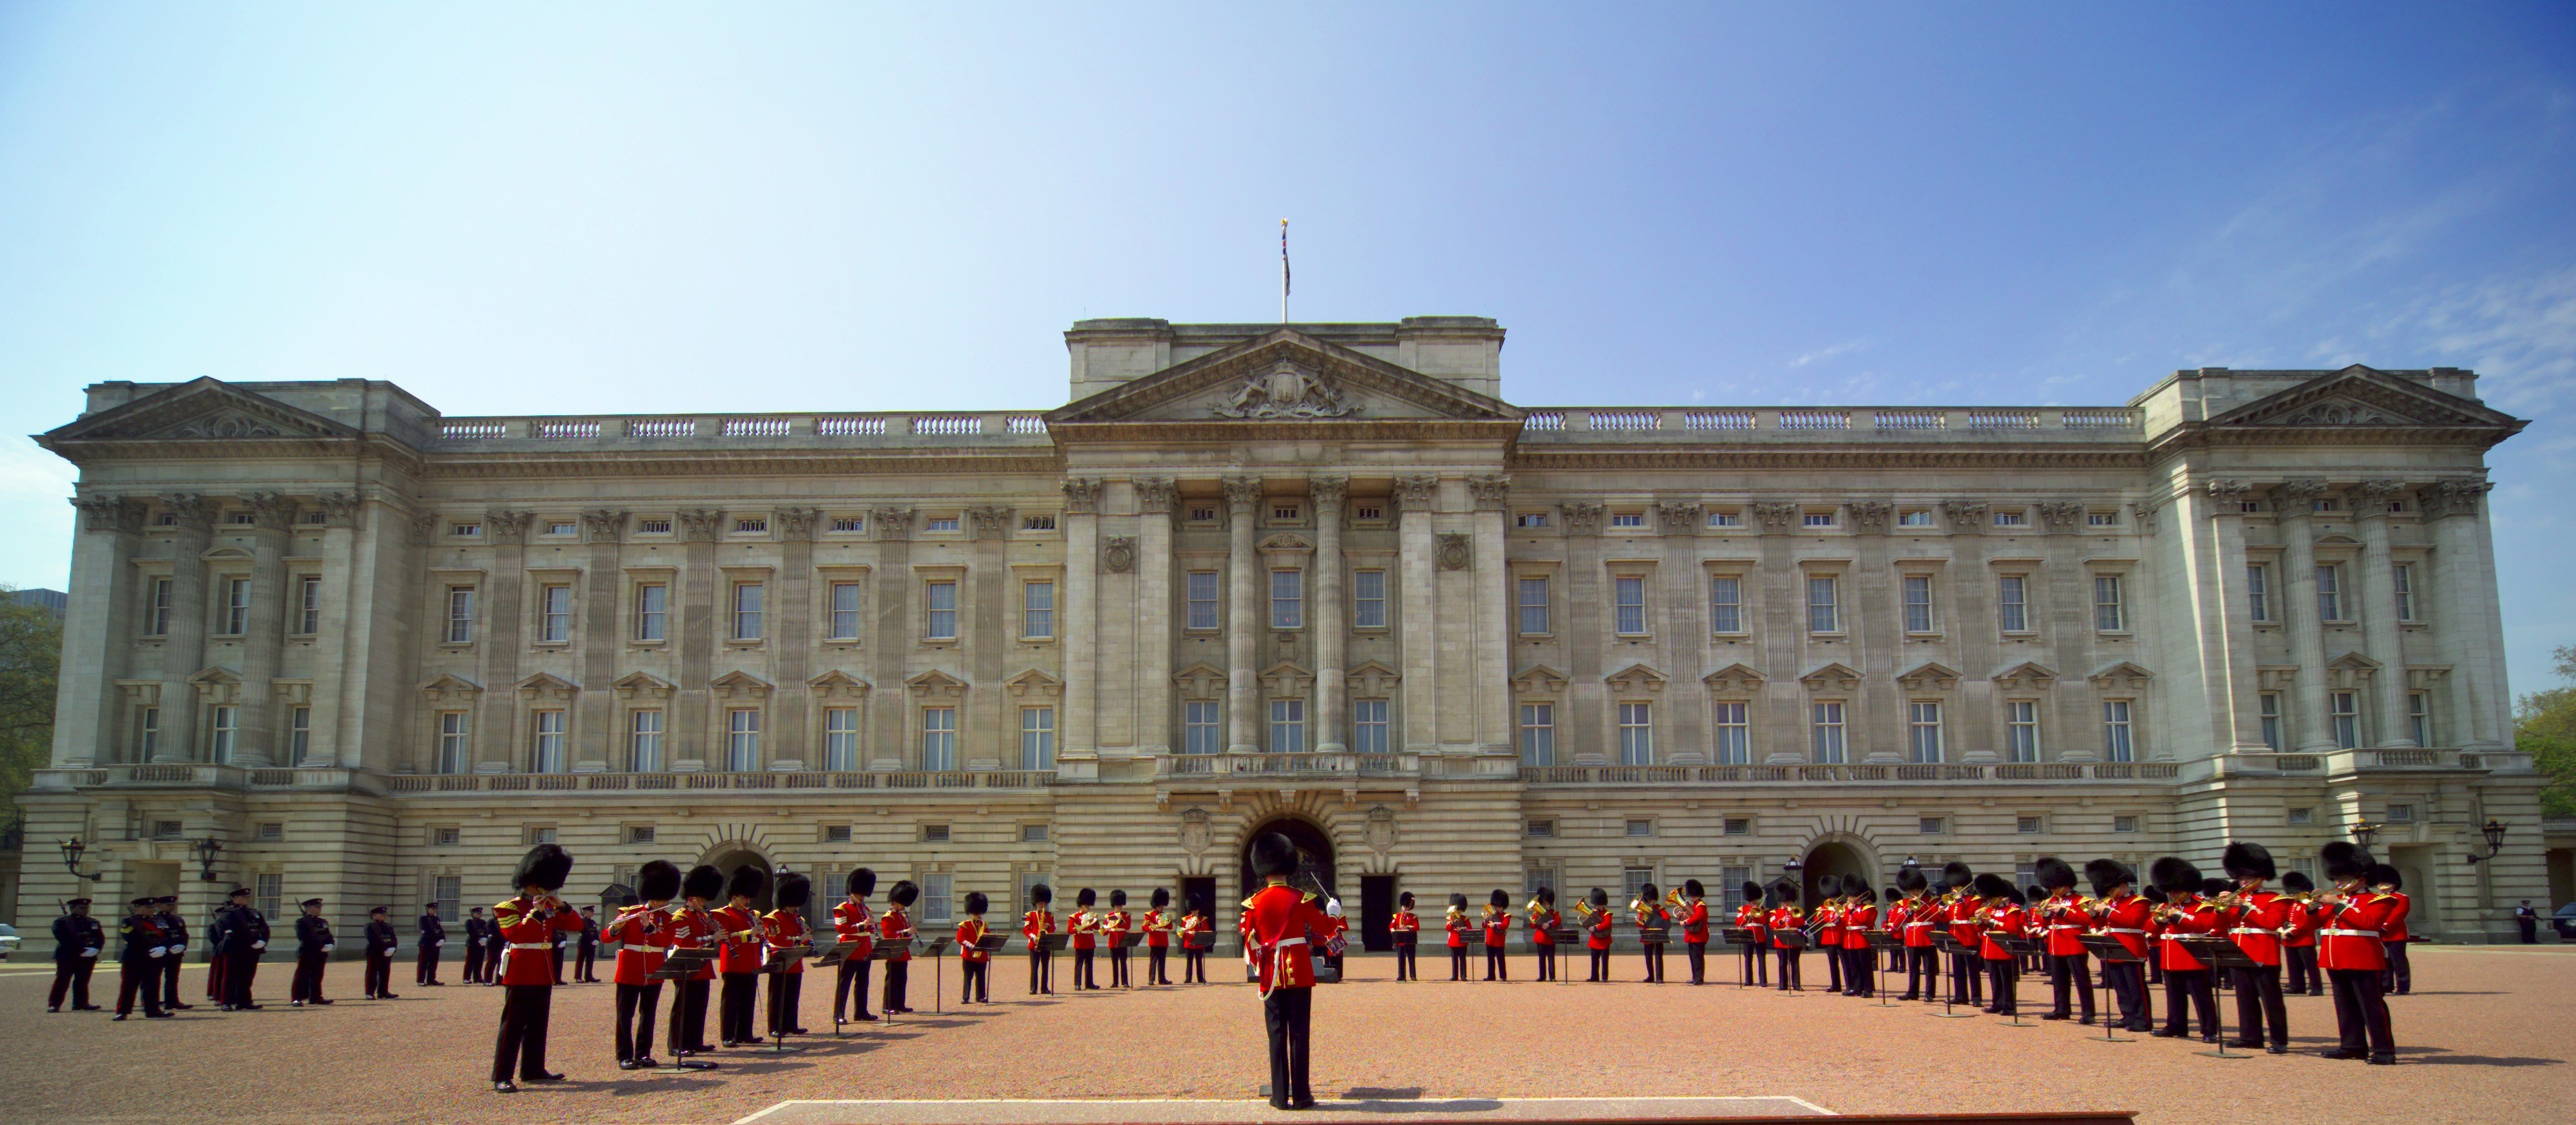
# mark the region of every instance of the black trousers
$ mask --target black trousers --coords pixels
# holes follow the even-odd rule
[[[1769,981],[1769,967],[1760,944],[1746,944],[1739,948],[1741,979],[1740,983],[1768,985]]]
[[[1801,949],[1782,948],[1778,951],[1778,989],[1785,991],[1793,989],[1803,990],[1802,975],[1800,971]]]
[[[1651,983],[1661,983],[1664,979],[1664,947],[1660,944],[1647,944],[1642,947],[1645,975],[1644,979]]]
[[[416,967],[416,984],[429,985],[438,983],[439,957],[440,947],[434,944],[424,943],[417,952]]]
[[[2341,1049],[2345,1051],[2365,1050],[2374,1055],[2394,1055],[2393,1031],[2383,991],[2381,970],[2327,970],[2333,989]]]
[[[803,974],[799,972],[769,973],[767,1023],[768,1034],[774,1038],[793,1033],[802,1033],[804,1029],[799,1024],[799,1004]]]
[[[2289,1041],[2286,1019],[2281,966],[2273,965],[2254,968],[2234,968],[2229,970],[2234,989],[2237,1020],[2237,1041],[2245,1046],[2265,1042],[2268,1025],[2268,1044],[2286,1047]]]
[[[1690,968],[1691,983],[1696,985],[1705,983],[1706,961],[1706,942],[1685,942],[1686,954]]]
[[[1487,981],[1508,981],[1508,964],[1506,947],[1498,945],[1488,945],[1484,947],[1485,957],[1485,975],[1483,979]]]
[[[721,973],[722,988],[719,998],[719,1026],[720,1042],[725,1045],[749,1042],[760,1037],[754,1031],[754,1018],[758,997],[758,974],[744,973]]]
[[[855,998],[855,1015],[863,1020],[869,1017],[867,1004],[871,962],[862,958],[840,962],[837,967],[833,1007],[834,1023],[845,1023],[844,1016],[851,1011],[850,1003]]]
[[[1205,951],[1184,949],[1184,983],[1207,983],[1205,972]]]
[[[2517,923],[2520,943],[2528,945],[2537,943],[2537,920],[2530,918],[2518,918]]]
[[[1588,982],[1608,982],[1610,978],[1610,951],[1606,949],[1588,949]]]
[[[1844,967],[1838,946],[1829,947],[1821,945],[1817,948],[1825,949],[1829,975],[1829,990],[1839,992],[1844,991],[1843,975]]]
[[[1555,979],[1553,968],[1555,959],[1553,945],[1535,944],[1532,949],[1538,964],[1536,981],[1545,982]]]
[[[1452,981],[1469,980],[1467,951],[1464,946],[1449,948],[1452,965]]]
[[[1276,988],[1264,999],[1264,1018],[1268,1039],[1271,1078],[1270,1101],[1275,1106],[1284,1106],[1311,1099],[1309,1084],[1309,1048],[1312,988]]]
[[[648,1057],[653,1037],[655,1019],[662,986],[660,981],[644,985],[616,984],[616,1020],[615,1043],[616,1057],[620,1062]]]
[[[962,971],[961,1002],[978,1002],[989,1003],[989,961],[962,960]],[[1163,950],[1155,949],[1155,962],[1158,969],[1162,958]]]
[[[2105,983],[2116,999],[2120,1013],[2120,1025],[2125,1030],[2141,1033],[2150,1030],[2153,1020],[2151,999],[2147,989],[2144,962],[2119,962],[2104,964]]]
[[[164,1012],[158,997],[161,969],[156,963],[120,963],[119,997],[116,1009],[116,1015],[125,1016],[131,1012],[138,994],[147,1016],[156,1016]]]
[[[1929,946],[1908,946],[1903,949],[1907,986],[1904,999],[1919,999],[1929,1002],[1937,1002],[1940,988],[1940,975],[1937,950]]]
[[[2312,945],[2284,947],[2283,953],[2288,982],[2284,991],[2290,994],[2323,995],[2326,985],[2325,976],[2318,964],[2316,947]]]
[[[67,990],[75,1009],[90,1007],[90,982],[96,963],[95,957],[77,957],[70,960],[55,961],[56,970],[48,1001],[48,1008],[59,1008],[64,1002]]]
[[[1168,946],[1148,946],[1148,983],[1152,985],[1169,985],[1173,983],[1168,976]]]
[[[1848,994],[1864,997],[1875,996],[1875,959],[1869,947],[1847,948],[1841,952],[1844,963]]]
[[[2168,1007],[2165,1031],[2178,1037],[2189,1033],[2189,1015],[2196,1010],[2202,1037],[2211,1037],[2219,1033],[2211,971],[2207,969],[2181,970],[2168,968],[2165,973],[2166,1002]]]
[[[1096,950],[1076,948],[1073,952],[1074,959],[1072,985],[1075,990],[1095,989],[1099,988],[1096,982]]]
[[[290,1000],[310,1002],[322,1000],[322,982],[327,962],[327,954],[298,952],[296,969],[290,985]]]
[[[701,1047],[706,1046],[705,1025],[710,991],[713,981],[706,979],[691,979],[676,982],[667,1038],[669,1050],[675,1057],[698,1053]]]
[[[552,989],[546,985],[505,985],[505,998],[496,1045],[491,1080],[497,1082],[510,1081],[514,1065],[519,1078],[532,1079],[547,1074],[545,1062]]]
[[[597,983],[595,968],[596,946],[583,946],[577,950],[575,980],[582,982]]]
[[[1112,974],[1112,987],[1121,988],[1132,987],[1129,951],[1126,947],[1114,947],[1109,950]]]
[[[389,995],[393,959],[389,951],[380,953],[368,953],[366,960],[363,994],[370,997]]]
[[[881,1009],[888,1012],[910,1011],[906,1002],[908,980],[909,960],[887,961]]]
[[[1418,945],[1413,943],[1404,943],[1395,945],[1397,981],[1417,980],[1419,976],[1417,956]]]
[[[181,1007],[178,990],[178,979],[184,955],[175,953],[163,959],[161,985],[162,993],[162,1001],[165,1008],[174,1010]]]
[[[2048,961],[2053,997],[2052,1014],[2062,1018],[2070,1014],[2069,995],[2071,989],[2080,999],[2080,1018],[2089,1022],[2096,1017],[2096,1006],[2088,954],[2078,953],[2066,955],[2050,955]]]
[[[236,1008],[248,1007],[252,1002],[252,991],[259,963],[254,951],[233,951],[224,958],[225,977],[224,1002]]]
[[[1976,963],[1978,959],[1970,955],[1954,954],[1952,958],[1952,1002],[1956,1004],[1983,1004],[1983,977]]]
[[[1029,957],[1030,980],[1029,995],[1052,994],[1052,954],[1041,951],[1033,951]]]
[[[2020,970],[2017,958],[2008,957],[2001,959],[1986,959],[1984,963],[1989,977],[1992,1002],[1987,1009],[1997,1014],[2017,1014],[2017,986]]]
[[[2383,976],[2383,994],[2405,995],[2411,993],[2411,967],[2407,954],[2408,941],[2389,941],[2384,943],[2388,968]]]

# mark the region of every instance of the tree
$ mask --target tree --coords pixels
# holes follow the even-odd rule
[[[9,589],[0,586],[0,827],[20,821],[15,798],[31,784],[33,771],[47,763],[50,757],[63,630],[62,619],[46,607],[18,600]]]
[[[2535,768],[2552,779],[2541,795],[2544,817],[2576,817],[2576,645],[2554,649],[2555,670],[2564,682],[2558,687],[2523,695],[2517,705],[2516,748],[2532,756]]]

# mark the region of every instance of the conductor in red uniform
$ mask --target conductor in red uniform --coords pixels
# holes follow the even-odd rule
[[[495,923],[503,945],[499,980],[506,992],[490,1080],[496,1092],[517,1092],[511,1071],[524,1081],[560,1081],[565,1077],[544,1067],[554,977],[551,956],[555,933],[580,931],[583,921],[556,894],[567,881],[574,860],[558,845],[540,843],[520,861],[513,880],[519,895],[495,906]]]
[[[2398,903],[2395,897],[2366,889],[2375,865],[2367,853],[2347,841],[2328,843],[2320,854],[2325,873],[2334,886],[2308,907],[2318,922],[2319,960],[2331,983],[2339,1029],[2340,1046],[2325,1057],[2341,1059],[2366,1058],[2372,1064],[2386,1065],[2394,1062],[2393,1031],[2383,989],[2383,976],[2389,963],[2383,946]]]
[[[1507,936],[1512,920],[1509,910],[1509,897],[1504,890],[1497,888],[1490,891],[1488,908],[1482,923],[1482,940],[1485,953],[1485,981],[1508,980],[1507,947]]]
[[[867,1010],[876,921],[864,900],[874,891],[877,876],[870,868],[861,867],[851,870],[845,880],[845,900],[831,909],[836,943],[848,943],[854,946],[837,966],[833,1006],[835,1026],[854,1020],[873,1023],[878,1019]]]
[[[1309,1087],[1309,1042],[1314,979],[1309,934],[1328,931],[1332,923],[1314,901],[1285,884],[1300,862],[1296,847],[1283,835],[1267,832],[1255,840],[1250,850],[1251,866],[1266,885],[1249,900],[1246,950],[1257,970],[1269,1045],[1271,1107],[1284,1110],[1311,1108],[1316,1104]]]

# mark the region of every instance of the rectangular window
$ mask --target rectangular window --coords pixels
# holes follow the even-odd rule
[[[957,602],[958,584],[953,581],[933,581],[925,585],[925,638],[935,640],[953,640],[957,638],[958,612]]]
[[[2353,691],[2336,691],[2330,693],[2330,706],[2333,735],[2336,745],[2344,750],[2357,748],[2360,741],[2360,718],[2358,708],[2358,693]]]
[[[433,842],[435,846],[448,847],[459,846],[461,842],[461,829],[456,827],[437,827],[432,830]]]
[[[672,529],[672,521],[667,518],[644,518],[638,520],[637,527],[639,534],[669,534]]]
[[[1354,605],[1354,629],[1379,629],[1387,626],[1386,572],[1382,570],[1360,570],[1353,573]]]
[[[1551,819],[1530,819],[1525,822],[1525,835],[1532,838],[1553,838],[1555,834],[1555,822]]]
[[[535,712],[531,761],[531,772],[548,774],[565,772],[565,728],[566,712],[562,710],[541,710]]]
[[[1644,516],[1642,512],[1616,512],[1610,516],[1610,525],[1615,528],[1642,528],[1644,524]]]
[[[2319,616],[2322,621],[2332,622],[2344,620],[2340,586],[2340,567],[2332,564],[2318,565],[2316,571]]]
[[[1192,522],[1206,523],[1215,521],[1217,511],[1216,507],[1209,505],[1194,505],[1188,509],[1188,519]]]
[[[1997,527],[2020,527],[2027,526],[2027,516],[2025,512],[2020,510],[1998,510],[1993,513],[1993,525]]]
[[[850,707],[833,707],[824,710],[824,750],[823,769],[840,773],[858,770],[858,710]]]
[[[924,824],[920,826],[921,833],[920,837],[923,842],[940,843],[951,842],[951,832],[949,824],[940,824]]]
[[[1551,626],[1550,614],[1549,581],[1545,578],[1523,578],[1518,581],[1519,632],[1526,636],[1548,635]]]
[[[1706,525],[1715,528],[1738,528],[1743,526],[1740,513],[1734,510],[1712,510],[1706,513]]]
[[[657,832],[657,826],[639,825],[628,826],[626,834],[626,842],[630,844],[651,844],[656,842]]]
[[[1710,578],[1710,610],[1711,632],[1721,634],[1744,633],[1742,607],[1742,582],[1740,576],[1722,575]]]
[[[462,711],[439,712],[439,728],[436,771],[441,774],[463,774],[470,769],[469,737],[470,733],[470,714]]]
[[[1270,753],[1302,753],[1306,749],[1305,704],[1303,700],[1273,700],[1270,705]]]
[[[160,709],[156,707],[139,708],[136,762],[149,762],[157,752],[160,721]]]
[[[450,528],[450,535],[457,538],[480,538],[482,534],[482,526],[478,523],[469,522],[452,524]]]
[[[1301,518],[1301,506],[1293,503],[1273,504],[1272,520],[1277,521],[1295,521]]]
[[[1831,512],[1808,512],[1803,515],[1802,526],[1810,528],[1830,528],[1835,526],[1835,514]]]
[[[1302,570],[1273,570],[1270,575],[1270,609],[1271,627],[1275,629],[1302,629]]]
[[[1810,633],[1833,633],[1839,631],[1837,600],[1837,580],[1830,576],[1810,576],[1807,581],[1807,596]]]
[[[1187,629],[1195,631],[1213,631],[1221,628],[1220,605],[1220,573],[1216,571],[1192,571],[1187,573]]]
[[[2021,575],[2003,575],[1998,578],[1998,622],[2000,631],[2006,633],[2022,633],[2029,632],[2026,577]]]
[[[2043,832],[2043,817],[2032,815],[2016,816],[2016,831],[2020,834],[2039,834]]]
[[[145,633],[152,636],[166,636],[169,631],[169,624],[173,606],[173,579],[166,578],[154,578],[151,583],[151,595]]]
[[[1617,708],[1618,742],[1620,754],[1620,764],[1634,766],[1653,764],[1653,734],[1651,705],[1646,703],[1620,703]]]
[[[1386,753],[1389,747],[1388,699],[1360,699],[1353,701],[1353,727],[1352,750],[1362,753]]]
[[[568,536],[576,533],[576,526],[573,522],[561,521],[549,521],[547,534],[554,536]]]
[[[432,898],[442,919],[454,920],[460,918],[461,876],[435,876],[433,880]]]
[[[1024,515],[1021,519],[1020,529],[1025,532],[1038,531],[1054,531],[1058,529],[1057,516],[1049,514]]]
[[[2120,632],[2126,629],[2124,605],[2122,598],[2120,577],[2112,575],[2097,575],[2094,579],[2094,595],[2096,626],[2098,632]]]
[[[1937,764],[1943,761],[1943,742],[1940,703],[1931,701],[1914,701],[1908,703],[1908,741],[1910,761],[1916,764]]]
[[[933,516],[926,521],[926,530],[930,532],[956,532],[960,528],[959,517],[953,516]]]
[[[1524,703],[1519,706],[1519,729],[1522,765],[1527,766],[1544,767],[1553,765],[1554,737],[1555,732],[1553,705],[1549,703]]]
[[[2412,823],[2415,819],[2415,806],[2411,804],[2400,804],[2389,804],[2386,808],[2385,820],[2390,823]]]
[[[572,616],[571,589],[568,585],[551,584],[541,587],[539,632],[538,639],[542,642],[568,642]]]
[[[956,768],[957,713],[954,708],[934,707],[922,710],[921,741],[922,770],[930,771],[950,771]]]
[[[283,918],[283,878],[281,874],[265,873],[256,876],[254,880],[255,904],[262,914],[270,918]]]
[[[852,533],[865,531],[866,524],[864,516],[841,516],[833,518],[832,529],[835,532]]]
[[[1183,754],[1214,754],[1222,748],[1220,729],[1220,704],[1210,701],[1190,701],[1183,704],[1183,723],[1184,729]]]
[[[732,629],[732,640],[759,640],[763,634],[763,603],[765,588],[762,583],[744,582],[733,586]]]
[[[920,900],[922,920],[926,922],[948,922],[953,920],[953,874],[945,872],[924,873]]]
[[[852,841],[852,828],[848,825],[830,825],[823,828],[823,842],[828,843],[848,843]]]
[[[243,578],[226,578],[223,583],[224,595],[224,623],[221,631],[228,635],[241,635],[247,632],[250,597],[250,585],[248,580]]]
[[[296,632],[305,635],[319,634],[321,621],[322,579],[318,576],[309,575],[298,578],[298,619]]]
[[[1362,522],[1375,522],[1384,520],[1384,508],[1376,504],[1360,504],[1353,509],[1353,519]]]
[[[1043,843],[1049,841],[1049,826],[1042,823],[1035,824],[1024,824],[1020,826],[1020,840],[1024,843]]]
[[[2087,527],[2118,527],[2119,519],[2117,512],[2097,512],[2087,512]]]
[[[1898,527],[1936,527],[1935,514],[1927,508],[1903,511],[1898,518]]]
[[[533,826],[526,829],[525,842],[530,845],[556,843],[558,842],[557,828],[552,826]]]
[[[2006,702],[2008,761],[2019,763],[2033,763],[2039,761],[2039,732],[2036,700],[2011,700]]]
[[[1051,770],[1055,768],[1055,711],[1053,707],[1024,707],[1020,713],[1020,769],[1034,771]]]
[[[827,595],[828,599],[827,639],[837,641],[854,641],[859,639],[862,585],[856,582],[834,582],[829,584]]]
[[[1653,823],[1651,819],[1629,819],[1624,822],[1625,835],[1631,837],[1649,837],[1653,835]]]
[[[2134,762],[2130,700],[2110,700],[2103,703],[2106,747],[2105,760],[2111,762]]]
[[[302,766],[309,755],[312,729],[312,710],[308,705],[290,708],[288,760],[290,765]]]
[[[2273,752],[2280,752],[2283,748],[2281,698],[2279,693],[2266,692],[2258,694],[2258,709],[2262,739],[2267,748]]]
[[[1050,639],[1054,637],[1055,583],[1050,580],[1023,582],[1022,636],[1031,639]]]
[[[1918,835],[1938,835],[1942,833],[1946,826],[1944,817],[1918,817]]]
[[[2414,597],[2414,586],[2411,564],[2396,564],[2393,569],[2392,582],[2397,617],[2400,621],[2412,622],[2417,620]]]
[[[1732,918],[1734,910],[1746,903],[1742,889],[1744,884],[1752,881],[1752,868],[1748,866],[1726,866],[1721,869],[1721,898],[1717,911],[1727,918]]]
[[[1722,834],[1726,836],[1749,836],[1751,832],[1751,819],[1747,817],[1733,817],[1722,820]],[[1742,877],[1729,874],[1728,879],[1741,882]]]
[[[2249,616],[2253,622],[2271,622],[2268,567],[2260,563],[2247,565],[2247,588]]]
[[[658,709],[645,709],[631,712],[628,767],[631,772],[646,773],[660,772],[664,768],[663,755],[664,712]]]
[[[153,822],[151,838],[157,840],[177,840],[184,837],[184,822],[177,820],[158,820]]]
[[[2309,807],[2287,809],[2287,823],[2291,825],[2307,825],[2313,822],[2313,809]]]
[[[475,589],[471,587],[449,587],[447,591],[447,606],[445,638],[448,644],[470,644],[475,613]]]
[[[1523,512],[1515,515],[1515,525],[1520,528],[1543,528],[1549,525],[1548,514],[1543,512]]]
[[[230,763],[236,743],[238,722],[238,708],[231,706],[216,706],[211,709],[212,717],[209,733],[209,761],[219,764]]]
[[[1621,635],[1641,635],[1646,633],[1644,582],[1641,577],[1623,576],[1614,579],[1615,617],[1616,632]]]
[[[635,639],[646,641],[660,641],[665,639],[668,588],[666,584],[652,583],[637,586]]]
[[[1632,901],[1642,897],[1643,887],[1655,880],[1655,873],[1652,867],[1629,867],[1622,870],[1622,898]]]
[[[759,769],[761,712],[755,708],[734,708],[727,711],[726,770],[733,772],[747,772]]]
[[[1713,705],[1715,723],[1713,745],[1715,765],[1742,765],[1750,763],[1748,706],[1745,702],[1723,701]]]
[[[1905,630],[1910,633],[1930,633],[1934,625],[1931,580],[1928,576],[1904,576],[1903,581],[1903,599]]]
[[[2407,699],[2410,730],[2416,746],[2429,747],[2433,745],[2430,733],[2429,706],[2429,695],[2424,692],[2408,692]]]
[[[1847,759],[1844,718],[1845,704],[1838,701],[1813,703],[1811,709],[1813,760],[1820,764],[1842,764]]]
[[[2113,820],[2113,831],[2119,833],[2135,833],[2140,831],[2140,817],[2133,815],[2114,815]]]

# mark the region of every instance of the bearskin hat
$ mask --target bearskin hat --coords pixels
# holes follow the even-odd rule
[[[1509,907],[1509,897],[1506,891],[1496,888],[1491,891],[1488,897],[1489,904],[1498,908]]]
[[[1992,873],[1982,873],[1974,876],[1971,882],[1973,893],[1980,898],[2009,898],[2015,893],[2012,886],[2008,880]]]
[[[2372,861],[2368,853],[2357,845],[2347,841],[2335,841],[2326,843],[2320,853],[2323,869],[2329,881],[2337,882],[2366,875]]]
[[[644,901],[639,895],[630,894],[621,896],[619,905],[623,908],[637,906]]]
[[[1747,879],[1743,884],[1741,889],[1744,900],[1748,902],[1759,902],[1764,896],[1764,889],[1761,884]]]
[[[700,864],[690,869],[682,883],[682,893],[685,897],[712,900],[724,891],[725,885],[724,873],[711,865]]]
[[[1605,889],[1598,887],[1590,888],[1587,896],[1590,905],[1597,909],[1606,907],[1609,902],[1609,896]]]
[[[888,901],[899,906],[910,906],[918,899],[919,888],[909,880],[898,880],[888,892]]]
[[[2229,892],[2235,889],[2235,885],[2232,881],[2221,878],[2209,877],[2202,880],[2199,887],[2199,893],[2205,897],[2212,897]]]
[[[667,901],[677,896],[681,886],[682,874],[673,864],[662,860],[646,862],[639,870],[637,885],[639,897],[647,901]]]
[[[2258,878],[2267,880],[2275,878],[2278,874],[2275,861],[2266,848],[2256,843],[2234,842],[2225,847],[2222,857],[2222,869],[2232,879]]]
[[[2303,872],[2293,869],[2280,877],[2284,890],[2294,894],[2313,892],[2316,884]]]
[[[1095,905],[1097,901],[1097,893],[1093,888],[1085,887],[1078,889],[1076,896],[1076,905],[1082,907],[1089,907]]]
[[[2048,896],[2047,889],[2034,884],[2025,887],[2013,899],[2018,903],[2026,903],[2033,900],[2039,900],[2044,901]]]
[[[1190,904],[1190,910],[1200,914],[1210,914],[1212,910],[1211,900],[1206,896],[1201,896],[1192,900]]]
[[[1870,900],[1875,898],[1875,892],[1867,880],[1856,874],[1843,878],[1843,893],[1847,896]]]
[[[2161,888],[2150,884],[2138,888],[2139,897],[2153,905],[2161,905],[2168,903],[2168,894]]]
[[[2070,889],[2076,886],[2077,880],[2073,868],[2063,860],[2052,856],[2043,856],[2034,861],[2034,880],[2039,886],[2048,890]]]
[[[964,898],[964,908],[968,914],[981,914],[989,910],[989,897],[981,891],[969,891]]]
[[[2202,877],[2200,871],[2190,863],[2178,857],[2166,856],[2152,862],[2149,869],[2149,878],[2155,886],[2169,894],[2190,894],[2198,892]]]
[[[1696,899],[1705,897],[1705,889],[1701,881],[1694,878],[1684,880],[1684,897]]]
[[[572,857],[557,844],[537,844],[520,861],[514,873],[512,885],[514,889],[533,885],[548,891],[560,890],[568,880],[573,861]]]
[[[1971,868],[1962,861],[1950,861],[1943,866],[1943,890],[1966,888],[1973,882],[1974,874]]]
[[[1922,870],[1916,866],[1903,866],[1898,869],[1895,880],[1895,888],[1908,893],[1924,890],[1928,885],[1928,881]]]
[[[1043,906],[1050,905],[1052,901],[1052,890],[1048,885],[1041,883],[1031,885],[1029,894],[1033,905]]]
[[[1543,886],[1538,888],[1534,897],[1544,905],[1553,906],[1556,898],[1554,890]]]
[[[811,880],[803,874],[787,873],[780,876],[776,886],[775,905],[779,910],[801,911],[811,899]]]
[[[2391,865],[2382,863],[2373,863],[2368,869],[2365,879],[2367,885],[2372,887],[2387,886],[2393,889],[2403,889],[2403,879],[2398,869]]]
[[[2108,895],[2118,885],[2136,883],[2136,873],[2126,865],[2108,858],[2100,858],[2088,862],[2085,868],[2085,876],[2090,881],[2096,897]]]
[[[1887,902],[1897,901],[1900,896],[1899,889],[1892,887],[1881,889],[1880,894],[1881,900]]]
[[[1150,899],[1150,905],[1157,910],[1168,906],[1171,900],[1169,888],[1157,887],[1152,892]]]
[[[1286,876],[1294,873],[1298,866],[1299,858],[1296,846],[1284,835],[1274,832],[1264,833],[1254,840],[1250,853],[1251,865],[1258,876]]]
[[[1819,900],[1837,898],[1841,892],[1839,877],[1830,875],[1820,877],[1817,881],[1817,891]]]
[[[1453,909],[1464,910],[1468,904],[1468,897],[1462,893],[1452,893],[1449,897],[1448,906]]]
[[[1416,905],[1416,898],[1413,892],[1405,891],[1400,894],[1399,898],[1399,902],[1402,907],[1409,909]]]
[[[1110,893],[1110,902],[1113,907],[1123,907],[1127,904],[1128,898],[1127,893],[1122,889],[1113,889]]]
[[[1639,898],[1650,906],[1659,902],[1662,896],[1659,888],[1651,882],[1641,884]]]
[[[768,886],[768,873],[758,868],[745,864],[733,872],[727,883],[725,890],[727,897],[757,898]]]
[[[876,883],[876,875],[870,868],[860,867],[851,871],[846,878],[845,893],[852,896],[863,897],[873,893]]]
[[[1771,897],[1781,904],[1792,904],[1799,901],[1801,892],[1797,884],[1784,877],[1774,881],[1770,888]]]

